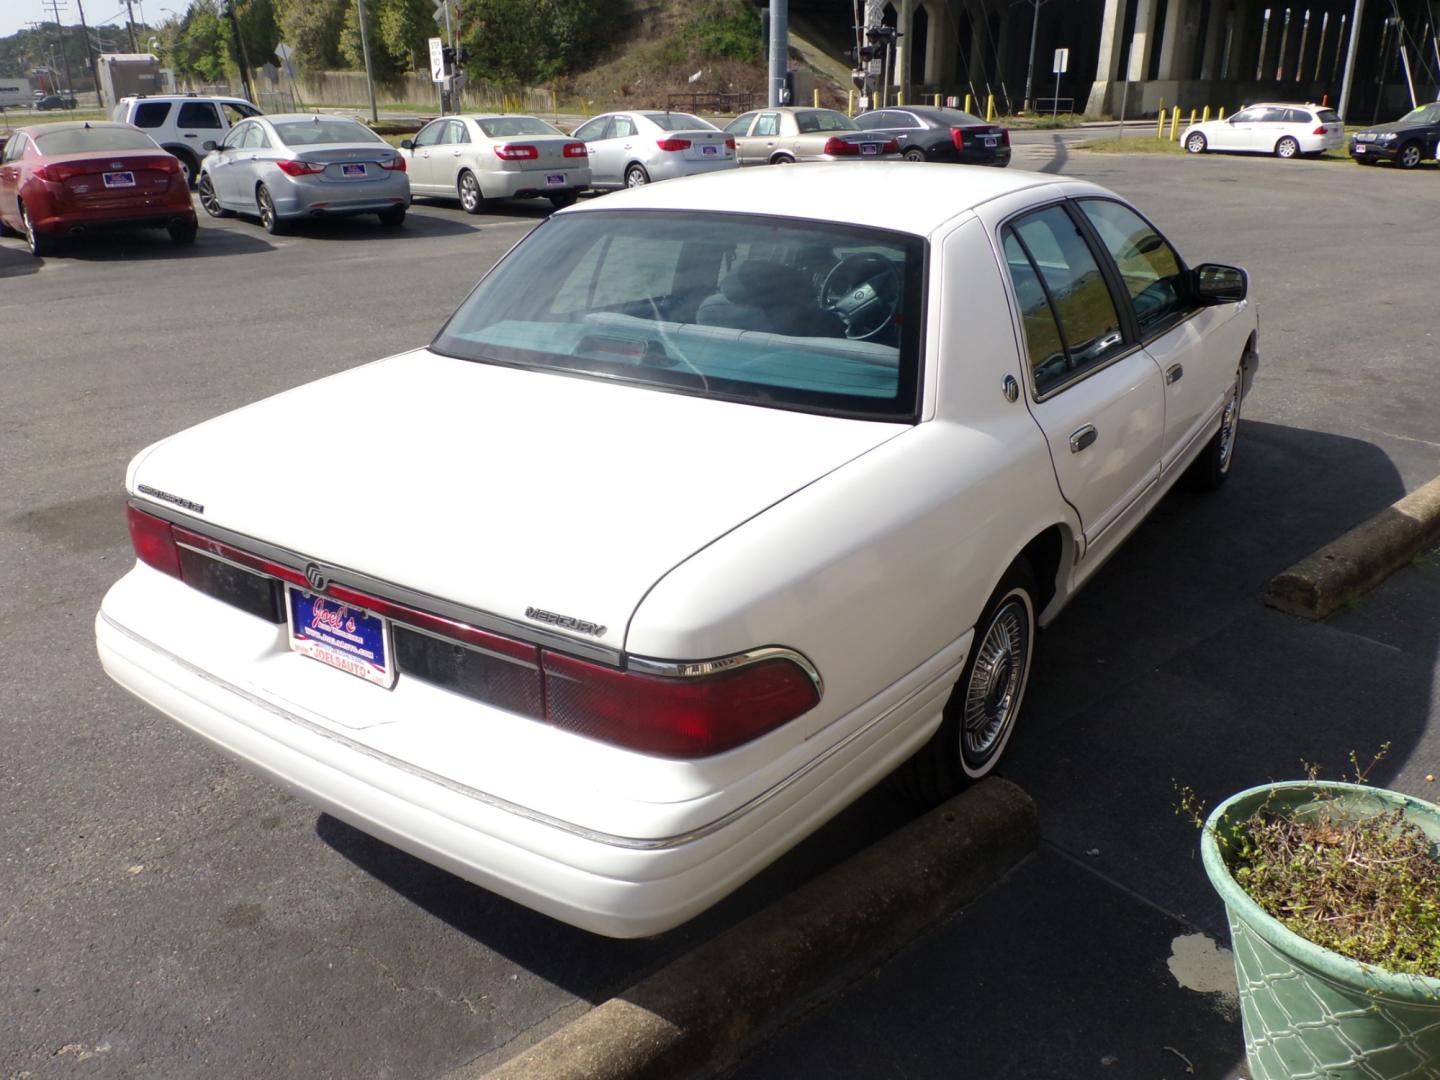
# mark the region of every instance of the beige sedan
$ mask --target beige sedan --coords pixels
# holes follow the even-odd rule
[[[745,113],[726,126],[725,132],[735,138],[740,165],[781,164],[809,161],[850,161],[900,158],[899,147],[894,138],[884,133],[862,131],[851,118],[835,110],[820,108],[779,107]]]

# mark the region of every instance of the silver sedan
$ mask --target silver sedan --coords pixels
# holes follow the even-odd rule
[[[844,161],[898,159],[900,155],[897,140],[883,132],[863,131],[851,118],[836,110],[817,108],[781,107],[745,113],[724,128],[737,142],[741,165],[784,164],[806,161]]]
[[[268,233],[281,233],[296,220],[376,212],[385,227],[398,227],[403,221],[412,196],[404,158],[384,140],[354,119],[316,114],[280,114],[248,118],[230,129],[221,143],[205,142],[208,153],[201,165],[197,189],[203,208],[214,217],[242,214],[258,216]]]
[[[661,111],[607,113],[591,119],[576,129],[573,136],[586,144],[592,176],[591,186],[599,190],[641,186],[649,182],[737,167],[736,141],[707,121],[686,113]]]
[[[584,145],[536,116],[469,114],[437,118],[399,145],[409,165],[412,191],[417,195],[458,198],[466,212],[476,214],[497,199],[545,197],[558,209],[571,205],[590,182],[590,169]]]

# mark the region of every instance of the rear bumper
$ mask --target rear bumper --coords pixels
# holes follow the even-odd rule
[[[647,163],[646,168],[652,181],[658,181],[733,169],[739,166],[738,158],[724,158],[689,160],[661,160],[652,165]]]
[[[538,197],[574,194],[589,188],[591,178],[590,169],[586,166],[582,168],[573,167],[548,170],[503,171],[497,170],[486,174],[480,181],[483,194],[488,198]],[[547,175],[563,176],[564,182],[553,186],[547,183]]]
[[[197,222],[197,215],[186,191],[181,199],[145,199],[128,206],[100,208],[78,207],[57,207],[49,200],[37,205],[27,200],[35,230],[47,235],[63,235],[74,231],[116,227],[163,228],[177,222]]]
[[[408,175],[397,172],[378,181],[367,180],[361,183],[326,182],[276,184],[269,186],[278,217],[337,216],[379,212],[410,204],[411,196]]]

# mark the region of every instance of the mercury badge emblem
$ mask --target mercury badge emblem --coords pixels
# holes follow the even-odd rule
[[[320,566],[314,563],[308,563],[305,569],[305,576],[312,590],[318,593],[323,592],[330,582]]]

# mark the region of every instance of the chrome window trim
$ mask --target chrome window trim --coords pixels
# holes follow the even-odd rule
[[[721,817],[685,833],[659,838],[631,838],[590,829],[468,786],[385,753],[302,716],[196,666],[120,624],[102,610],[100,619],[120,634],[215,687],[236,696],[282,720],[294,724],[360,754],[489,807],[607,846],[631,850],[664,850],[691,844],[732,824],[779,795],[906,706],[949,678],[956,668],[950,667],[936,678],[927,681],[761,793]],[[245,723],[227,715],[230,722]]]
[[[819,698],[823,698],[824,690],[823,680],[816,666],[802,653],[786,647],[768,646],[712,659],[697,661],[672,661],[636,656],[627,656],[627,669],[638,673],[673,678],[702,678],[722,671],[733,670],[774,659],[788,660],[800,667],[814,684]]]
[[[619,649],[550,632],[533,625],[483,611],[404,587],[388,581],[331,564],[323,559],[311,558],[289,549],[262,541],[180,512],[164,504],[133,495],[130,502],[148,513],[200,534],[208,536],[303,574],[308,564],[315,563],[323,567],[329,580],[390,601],[582,658],[596,660],[617,668],[622,667],[623,651]]]

